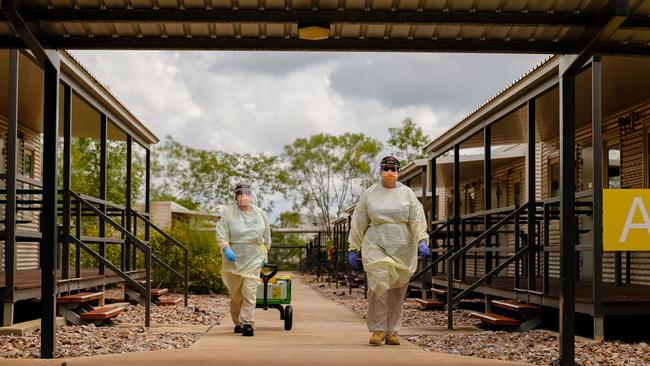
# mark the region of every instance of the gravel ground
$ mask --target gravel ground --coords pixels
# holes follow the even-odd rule
[[[188,301],[188,307],[184,307],[181,303],[175,306],[151,306],[151,322],[155,324],[182,324],[209,325],[218,324],[224,315],[228,313],[228,306],[229,298],[225,295],[190,295]],[[128,305],[123,313],[115,318],[115,322],[122,323],[142,323],[144,320],[144,306],[139,304],[137,305]],[[182,294],[173,294],[165,296],[175,296],[182,297]]]
[[[158,332],[154,330],[147,330],[141,327],[137,328],[97,327],[92,325],[84,326],[62,326],[57,328],[57,350],[55,356],[59,358],[147,351],[188,348],[198,340],[202,334],[178,332]],[[22,336],[0,336],[0,358],[38,358],[40,354],[40,331]]]
[[[540,365],[555,365],[559,356],[558,346],[559,341],[557,336],[544,330],[535,330],[527,332],[509,332],[499,331],[483,332],[472,334],[443,334],[432,336],[407,336],[406,339],[428,351],[441,352],[492,359],[525,362]],[[650,346],[645,343],[632,344],[619,342],[600,342],[581,339],[577,339],[576,344],[576,364],[585,366],[598,365],[650,365]]]
[[[161,331],[154,328],[148,329],[141,327],[120,327],[85,325],[87,326],[62,326],[57,328],[57,350],[56,357],[71,357],[172,349],[188,348],[200,338],[200,333]],[[151,320],[153,324],[202,325],[214,325],[219,323],[228,310],[228,297],[224,295],[190,295],[188,308],[181,304],[174,306],[152,306]],[[40,331],[22,336],[0,336],[0,358],[38,358],[40,353]],[[144,319],[144,305],[128,305],[125,312],[115,319],[114,323],[142,323]],[[183,296],[175,294],[169,296]]]
[[[474,333],[444,333],[433,335],[412,335],[404,338],[428,351],[449,353],[498,360],[516,361],[540,365],[557,365],[559,354],[559,339],[555,333],[543,330],[535,330],[527,332],[484,331]],[[594,341],[586,339],[576,339],[576,365],[587,366],[605,365],[609,366],[636,365],[650,365],[650,346],[645,343],[627,343],[616,341]],[[335,284],[317,283],[314,276],[306,276],[304,280],[329,299],[348,307],[365,317],[368,302],[363,297],[363,289],[354,289],[352,294],[348,296],[348,289],[341,287],[336,289]],[[447,319],[445,311],[421,311],[419,305],[407,299],[403,309],[403,327],[420,326],[446,326]],[[460,326],[479,325],[478,321],[468,317],[468,310],[454,310],[454,325]],[[477,300],[468,300],[468,304]]]

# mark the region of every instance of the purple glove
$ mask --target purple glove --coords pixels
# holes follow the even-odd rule
[[[348,261],[351,266],[355,268],[357,268],[358,264],[358,255],[356,250],[351,250],[353,251],[349,251],[348,257]]]
[[[424,259],[424,257],[428,257],[430,254],[430,253],[427,242],[425,240],[421,240],[419,243],[420,256],[421,255]]]

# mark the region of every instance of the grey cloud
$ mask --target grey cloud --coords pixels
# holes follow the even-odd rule
[[[546,57],[537,55],[502,55],[438,54],[373,54],[354,58],[346,58],[341,61],[331,77],[333,90],[344,95],[363,96],[380,100],[392,107],[411,105],[429,105],[436,109],[445,109],[454,114],[465,113],[494,95],[498,91]]]
[[[316,53],[280,52],[271,52],[263,54],[256,52],[230,52],[220,54],[211,60],[208,69],[213,72],[220,73],[252,73],[265,74],[279,76],[295,72],[315,64],[320,64],[340,59],[342,54],[334,53],[326,53],[320,52]]]

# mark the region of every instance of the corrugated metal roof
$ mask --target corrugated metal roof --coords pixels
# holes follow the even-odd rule
[[[592,28],[598,28],[608,21],[601,14],[609,2],[605,0],[508,0],[203,0],[26,0],[18,12],[30,25],[45,46],[67,48],[162,48],[187,49],[366,50],[511,52],[544,53],[574,53],[583,46],[581,37]],[[631,15],[614,34],[606,48],[613,52],[633,53],[650,52],[650,1],[632,0],[630,4]],[[329,38],[319,41],[299,40],[299,28],[308,25],[318,25],[329,29]],[[0,45],[15,43],[14,30],[9,21],[0,18]]]

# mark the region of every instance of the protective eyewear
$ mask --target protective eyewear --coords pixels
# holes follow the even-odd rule
[[[394,166],[384,166],[380,169],[384,172],[389,172],[387,171],[395,172],[399,172],[399,168],[398,168]]]
[[[235,194],[236,196],[245,195],[250,196],[252,193],[253,192],[249,189],[245,188],[241,188],[237,190],[236,189]]]

